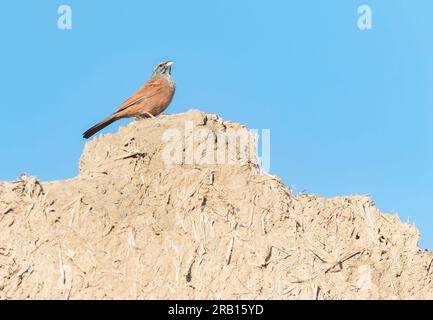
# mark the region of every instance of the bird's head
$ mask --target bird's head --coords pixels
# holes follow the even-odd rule
[[[170,61],[166,61],[159,64],[154,68],[153,72],[152,77],[158,76],[163,77],[170,77],[171,73],[171,68],[174,62]]]

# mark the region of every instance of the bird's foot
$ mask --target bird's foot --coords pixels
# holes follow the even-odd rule
[[[156,117],[151,114],[147,112],[143,114],[135,117],[135,120],[139,121],[147,118],[154,118]]]

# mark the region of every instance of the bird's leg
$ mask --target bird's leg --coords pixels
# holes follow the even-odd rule
[[[151,114],[147,112],[144,112],[146,113],[136,116],[135,115],[135,120],[139,121],[140,120],[146,119],[147,117],[145,116],[148,116],[150,118],[154,118],[156,117]]]

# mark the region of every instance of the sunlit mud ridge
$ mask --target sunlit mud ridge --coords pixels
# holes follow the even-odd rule
[[[185,113],[133,122],[116,133],[102,135],[87,143],[79,164],[79,175],[74,179],[42,183],[32,176],[20,181],[0,183],[0,299],[364,299],[433,299],[433,254],[418,248],[418,231],[415,226],[401,222],[397,215],[381,214],[367,196],[349,196],[327,199],[319,196],[303,194],[295,195],[277,178],[263,172],[255,156],[242,159],[242,147],[233,153],[225,152],[227,161],[196,162],[209,151],[218,151],[218,134],[230,129],[250,135],[244,126],[223,120],[217,116],[192,110]],[[192,130],[208,129],[210,139],[193,139],[194,157],[190,162],[186,161],[188,147],[168,149],[167,130],[185,132],[185,126],[192,123]],[[167,163],[167,156],[174,161]]]

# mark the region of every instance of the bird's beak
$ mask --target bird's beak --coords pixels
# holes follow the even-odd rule
[[[167,67],[171,67],[174,63],[175,62],[170,61],[169,60],[166,64]]]

